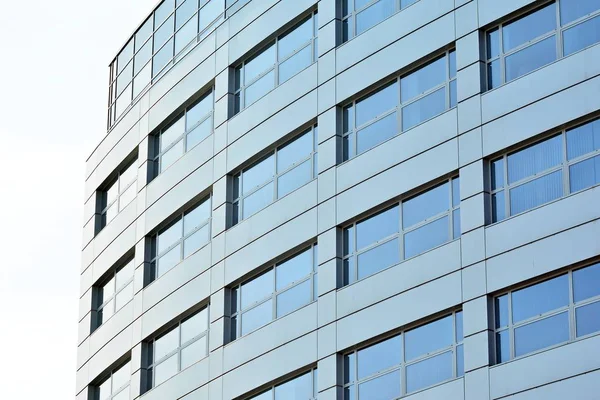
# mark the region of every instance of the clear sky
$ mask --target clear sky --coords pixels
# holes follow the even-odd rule
[[[106,132],[106,116],[108,65],[128,37],[158,1],[154,0],[38,0],[22,1],[0,2],[0,5],[0,192],[0,400],[42,399],[59,400],[74,399],[75,387],[77,325],[85,160]]]

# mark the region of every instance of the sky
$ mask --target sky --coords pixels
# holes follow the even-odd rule
[[[44,0],[14,1],[2,0],[0,7],[0,144],[0,318],[0,399],[22,400],[37,399],[62,400],[75,398],[78,308],[85,167],[85,160],[106,133],[106,117],[108,65],[134,30],[150,12],[159,0]]]

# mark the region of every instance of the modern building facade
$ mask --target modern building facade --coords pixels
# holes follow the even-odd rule
[[[77,374],[77,400],[205,400],[390,400],[399,398],[460,400],[599,399],[600,379],[600,0],[164,0],[141,22],[110,65],[107,134],[88,158],[82,259]]]

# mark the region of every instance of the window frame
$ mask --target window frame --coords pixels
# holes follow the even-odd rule
[[[490,197],[489,201],[491,213],[491,224],[495,224],[523,214],[560,200],[570,196],[598,186],[600,184],[595,184],[589,187],[571,192],[571,185],[570,167],[590,159],[600,156],[600,149],[576,157],[570,160],[568,158],[568,152],[567,133],[570,131],[600,120],[597,116],[596,117],[588,118],[580,122],[567,124],[564,128],[545,135],[541,138],[533,141],[529,141],[508,152],[496,157],[491,157],[488,162],[490,166],[487,173],[487,178],[490,183]],[[508,177],[508,157],[519,152],[543,143],[559,136],[561,137],[562,147],[562,156],[560,164],[536,173],[509,184]],[[559,197],[555,199],[541,204],[515,214],[511,214],[510,205],[510,194],[511,190],[549,175],[562,170],[562,186],[563,194]],[[503,175],[503,186],[494,188],[492,184],[493,182],[493,170],[491,166],[493,163],[502,159]],[[498,219],[494,212],[494,197],[499,193],[503,193],[504,203],[504,218]]]
[[[344,238],[342,261],[342,278],[343,286],[348,286],[402,263],[413,258],[458,239],[461,235],[455,238],[454,231],[455,226],[454,215],[455,211],[460,209],[460,195],[458,204],[454,205],[453,200],[454,190],[453,181],[461,177],[457,174],[452,174],[450,177],[438,180],[419,191],[383,207],[379,207],[365,216],[341,227]],[[448,210],[429,217],[416,223],[405,229],[403,227],[403,203],[422,195],[445,184],[449,185],[448,193],[449,197]],[[393,209],[398,206],[398,211],[399,217],[398,222],[399,230],[398,232],[380,239],[360,249],[357,249],[357,225],[383,212]],[[409,257],[405,257],[405,248],[404,239],[406,235],[419,229],[444,218],[448,217],[449,240],[422,252]],[[397,239],[398,239],[399,262],[394,264],[362,278],[358,277],[358,256]],[[346,232],[351,228],[352,238],[352,243],[353,253],[347,253],[345,236],[346,238]],[[346,266],[349,259],[352,259],[352,276],[348,275]]]
[[[128,366],[131,370],[131,359],[128,359],[126,362],[120,363],[118,367],[112,368],[108,374],[108,376],[101,380],[99,384],[93,386],[93,400],[112,400],[124,391],[129,389],[131,385],[131,371],[129,371],[129,376],[130,378],[127,383],[118,388],[116,392],[113,393],[113,377],[119,370]],[[109,380],[111,381],[111,394],[107,397],[103,399],[100,399],[100,387]]]
[[[256,394],[242,397],[243,400],[253,400],[269,392],[269,390],[272,394],[272,400],[282,400],[275,397],[275,388],[295,380],[301,377],[306,374],[311,374],[311,380],[313,393],[311,398],[306,400],[316,400],[318,393],[318,367],[312,367],[301,372],[288,379],[281,380],[276,383],[268,385],[268,387],[261,390]]]
[[[121,309],[131,302],[135,295],[133,288],[132,291],[132,296],[128,301],[119,308],[117,308],[116,299],[118,295],[126,289],[129,285],[133,283],[135,274],[135,258],[133,254],[120,263],[118,267],[112,269],[108,275],[97,285],[95,285],[95,289],[96,295],[94,301],[95,305],[92,309],[96,312],[95,320],[91,328],[91,334],[93,332],[109,320]],[[117,287],[117,277],[120,272],[127,268],[131,264],[132,266],[132,272],[131,277],[126,280],[120,287]],[[113,293],[108,299],[104,298],[104,288],[112,281],[113,283]],[[112,303],[112,310],[110,316],[106,319],[103,318],[103,311],[109,303]]]
[[[250,277],[230,287],[232,302],[231,300],[229,316],[231,322],[230,337],[229,343],[248,335],[269,324],[298,310],[299,309],[316,301],[318,297],[317,289],[318,279],[318,244],[316,241],[304,247],[290,255],[283,257],[269,264],[267,268],[262,268]],[[310,252],[312,264],[312,268],[310,273],[278,290],[277,285],[276,269],[280,265],[306,252]],[[307,282],[310,282],[311,292],[311,300],[298,308],[278,316],[277,311],[278,296],[291,290]],[[270,294],[255,301],[242,310],[241,306],[242,296],[242,286],[272,271],[273,275],[272,284],[272,290]],[[270,321],[244,334],[242,330],[243,315],[248,312],[253,310],[270,301],[272,302],[272,317]]]
[[[103,185],[104,189],[98,191],[99,193],[99,203],[100,223],[96,233],[97,234],[116,218],[119,213],[124,210],[126,206],[132,203],[137,197],[138,168],[137,163],[138,158],[137,156],[132,160],[127,162],[123,167],[119,168],[111,179],[109,184]],[[135,186],[135,196],[126,204],[121,204],[121,197],[133,186]],[[124,188],[121,188],[122,182],[122,177],[131,167],[135,174],[131,181],[124,184]],[[108,193],[116,184],[116,197],[112,202],[108,203]],[[116,204],[116,212],[112,218],[108,221],[108,211]]]
[[[555,62],[592,46],[586,46],[585,48],[565,56],[564,45],[564,32],[578,25],[600,16],[600,8],[596,11],[562,25],[561,20],[560,0],[550,0],[537,3],[514,16],[506,20],[494,25],[490,28],[484,30],[485,79],[487,91],[496,89],[537,71]],[[556,24],[554,30],[545,33],[515,47],[506,52],[503,49],[503,27],[535,13],[552,4],[555,4],[556,10]],[[521,51],[531,47],[553,36],[556,36],[556,47],[555,60],[551,62],[510,80],[506,80],[506,69],[505,62],[506,58]],[[498,42],[499,54],[494,57],[487,57],[490,52],[489,40],[487,40],[489,33],[498,31]],[[500,83],[496,86],[491,85],[491,65],[494,61],[498,61],[500,68]]]

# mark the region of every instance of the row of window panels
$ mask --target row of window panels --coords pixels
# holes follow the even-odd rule
[[[525,287],[514,289],[494,296],[495,363],[498,364],[562,344],[600,333],[600,262],[568,271]],[[344,398],[349,400],[378,398],[391,400],[464,375],[463,344],[463,315],[459,310],[372,344],[360,347],[344,354]],[[143,367],[148,373],[147,391],[207,356],[208,350],[209,308],[205,307],[191,316],[181,320],[167,331],[145,342]],[[240,307],[250,309],[261,301],[261,297],[273,287],[277,288],[279,277],[282,287],[290,287],[292,279],[301,280],[300,273],[292,268],[299,265],[297,260],[290,264],[289,260],[279,264],[249,285],[235,288],[233,296],[234,312]],[[286,398],[284,394],[299,394],[298,399],[311,399],[316,395],[315,382],[317,373],[313,370],[287,382],[269,388],[251,399]],[[99,400],[118,398],[129,384],[129,363],[114,372],[96,388]],[[300,254],[315,254],[316,246]]]

